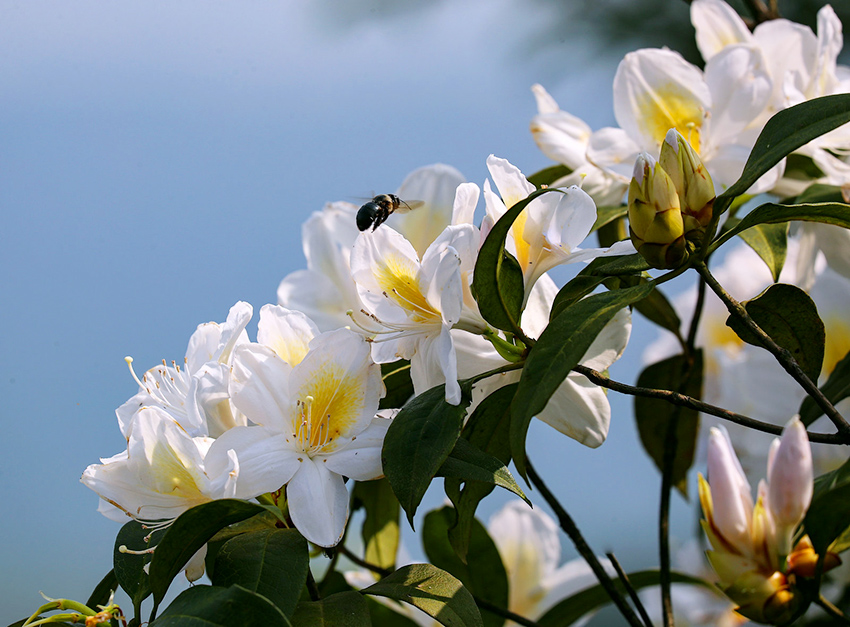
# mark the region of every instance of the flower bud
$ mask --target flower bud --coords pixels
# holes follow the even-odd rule
[[[683,222],[678,194],[672,180],[650,155],[643,153],[638,156],[628,194],[629,208],[629,224],[631,240],[638,251],[652,267],[665,269],[679,267],[687,259]]]
[[[781,556],[787,554],[791,548],[791,540],[795,528],[803,519],[813,496],[813,469],[810,445],[805,428],[798,417],[794,417],[784,428],[781,440],[775,441],[771,447],[768,464],[768,505],[777,528],[777,539]]]
[[[696,239],[702,236],[712,217],[714,200],[716,196],[713,181],[697,153],[679,132],[674,127],[667,134],[662,144],[659,157],[659,163],[671,179],[679,198],[685,236],[689,239]]]

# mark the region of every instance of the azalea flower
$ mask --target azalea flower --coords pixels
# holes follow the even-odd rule
[[[130,365],[131,371],[141,390],[115,411],[122,434],[128,439],[136,412],[144,406],[157,406],[168,412],[181,427],[194,436],[215,436],[236,425],[245,424],[244,419],[229,403],[227,393],[231,354],[235,346],[249,342],[245,329],[254,312],[250,304],[240,301],[231,308],[224,323],[209,322],[199,325],[190,339],[182,367],[174,362],[169,367],[165,362],[149,370],[139,379]],[[132,364],[132,358],[127,358],[128,365]]]
[[[233,451],[241,466],[235,497],[252,498],[264,493],[276,491],[285,485],[288,510],[296,527],[309,541],[329,548],[340,541],[348,516],[348,496],[343,477],[364,481],[382,477],[380,453],[389,418],[376,414],[383,386],[379,367],[371,361],[369,347],[362,335],[344,328],[315,336],[309,342],[309,351],[299,360],[300,347],[311,330],[298,315],[267,308],[266,322],[273,320],[279,330],[284,329],[288,319],[290,328],[276,334],[267,327],[264,332],[268,337],[286,335],[296,338],[286,352],[286,360],[274,349],[262,344],[243,345],[235,350],[230,390],[233,402],[256,426],[238,427],[225,432],[215,444]]]
[[[389,227],[362,233],[355,244],[351,259],[352,274],[361,297],[374,321],[384,329],[372,338],[372,355],[377,363],[390,363],[400,359],[411,359],[411,377],[417,394],[445,382],[447,401],[456,406],[462,398],[457,378],[456,356],[450,330],[457,325],[480,325],[480,317],[476,315],[468,320],[463,319],[464,289],[463,264],[471,268],[479,238],[476,228],[467,224],[446,227],[442,235],[429,246],[421,261],[410,243],[401,235]]]

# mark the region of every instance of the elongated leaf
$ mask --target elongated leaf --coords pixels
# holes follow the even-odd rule
[[[392,421],[384,441],[382,459],[384,472],[412,527],[414,514],[431,481],[453,448],[459,436],[467,408],[471,402],[471,391],[467,385],[461,385],[462,399],[456,407],[445,402],[445,386],[441,385],[431,389],[411,400]]]
[[[592,261],[586,269],[586,273],[593,275],[609,276],[626,275],[640,275],[650,269],[645,259],[638,253],[628,255],[609,257],[600,257]]]
[[[457,556],[448,540],[447,532],[455,524],[456,512],[452,507],[446,507],[428,513],[425,518],[422,532],[424,548],[429,561],[435,566],[457,577],[470,593],[498,607],[508,608],[508,579],[501,557],[495,544],[482,524],[476,520],[473,522],[471,551],[474,556],[467,564]],[[485,627],[501,627],[505,622],[504,618],[496,614],[483,610],[482,617]]]
[[[812,184],[801,194],[795,198],[793,203],[787,203],[790,204],[823,203],[846,203],[850,202],[850,195],[842,188],[834,185],[816,184]]]
[[[236,584],[266,597],[287,616],[291,615],[300,597],[306,581],[309,561],[309,553],[306,541],[296,529],[270,529],[240,535],[226,542],[218,552],[212,583],[217,586],[226,587]]]
[[[642,445],[659,470],[663,472],[665,452],[667,448],[667,433],[672,420],[676,420],[676,444],[672,476],[672,483],[687,499],[687,473],[693,463],[699,431],[699,413],[694,410],[673,405],[662,400],[635,396],[635,416]],[[690,371],[690,375],[685,381],[684,374],[687,368],[687,361],[683,355],[676,355],[646,367],[637,379],[637,387],[673,390],[697,398],[702,398],[703,366],[702,352],[698,351]]]
[[[399,522],[400,506],[387,479],[383,479],[356,483],[353,494],[356,507],[363,506],[366,514],[361,530],[365,553],[364,557],[367,562],[389,570],[394,569],[398,550],[400,535]]]
[[[171,525],[158,545],[150,564],[150,584],[154,597],[154,613],[175,576],[182,570],[193,555],[220,530],[229,525],[266,511],[262,506],[244,501],[233,499],[222,499],[199,505],[181,514]]]
[[[834,405],[846,398],[850,397],[850,353],[847,354],[834,368],[825,384],[820,388],[828,400]],[[802,402],[799,412],[801,420],[807,427],[824,413],[819,405],[808,395]]]
[[[477,481],[491,484],[502,487],[515,494],[531,505],[527,498],[504,463],[498,459],[482,451],[461,437],[456,443],[454,448],[439,470],[437,475],[445,477],[450,477],[464,481]]]
[[[743,231],[739,235],[759,256],[766,264],[771,272],[774,282],[778,281],[785,262],[787,247],[787,236],[788,226],[786,222],[776,224],[759,224]]]
[[[650,321],[676,334],[680,332],[681,322],[675,310],[666,297],[660,290],[654,290],[647,296],[633,305],[634,309]],[[643,276],[623,275],[615,277],[609,277],[605,279],[605,284],[610,290],[636,286],[647,283],[650,279],[648,273]]]
[[[617,205],[615,206],[605,206],[597,207],[597,218],[591,230],[591,232],[595,231],[604,226],[614,221],[627,215],[628,211],[628,207],[625,205]]]
[[[299,603],[292,618],[292,623],[298,627],[370,627],[371,623],[368,605],[360,592],[350,591],[331,595],[319,601],[303,601]]]
[[[618,311],[646,297],[654,288],[654,283],[646,283],[635,287],[592,295],[568,307],[548,325],[529,354],[512,407],[511,433],[512,457],[521,475],[525,478],[525,440],[529,424],[533,416],[543,410],[551,397],[575,366],[579,364],[595,338]]]
[[[509,435],[510,427],[510,405],[519,384],[515,383],[496,390],[479,403],[463,430],[462,437],[481,450],[490,454],[507,466],[511,460]],[[445,490],[455,507],[457,514],[456,522],[449,530],[449,539],[456,553],[462,561],[466,561],[478,503],[493,490],[494,485],[480,482],[462,482],[457,479],[446,478]]]
[[[112,568],[97,585],[86,602],[86,606],[90,608],[95,608],[99,605],[108,605],[111,594],[118,590],[119,586],[115,572]]]
[[[572,169],[562,164],[558,164],[543,169],[527,177],[527,180],[537,187],[538,189],[550,186],[556,181],[570,174]]]
[[[542,189],[533,192],[526,198],[513,205],[494,225],[480,249],[474,270],[472,290],[482,314],[489,323],[495,327],[518,335],[522,335],[519,325],[519,311],[516,305],[517,299],[517,281],[515,261],[505,253],[505,241],[511,226],[525,207],[533,200],[544,193],[551,193],[556,190]],[[522,276],[521,271],[518,279],[521,287]],[[519,295],[520,304],[522,299],[522,291]]]
[[[150,624],[151,627],[231,627],[235,625],[261,625],[269,627],[292,627],[284,614],[267,599],[260,595],[236,585],[225,588],[203,585],[197,585],[182,592],[163,612],[161,616]]]
[[[563,286],[556,296],[550,312],[550,320],[554,319],[567,307],[580,300],[591,293],[608,278],[603,275],[589,275],[580,273]]]
[[[141,604],[151,593],[150,580],[145,568],[152,558],[152,553],[139,553],[157,545],[164,535],[164,530],[153,531],[135,520],[123,525],[116,538],[113,554],[113,570],[120,586],[129,595],[134,607],[134,613],[137,617],[140,613]],[[134,553],[124,552],[121,547],[128,549]]]
[[[817,381],[823,363],[825,336],[825,330],[814,303],[807,293],[795,286],[786,284],[774,284],[744,305],[751,318],[778,344],[789,351],[810,379]],[[756,346],[761,346],[759,340],[735,317],[730,315],[726,323],[743,341]]]
[[[401,407],[413,396],[414,392],[413,386],[410,374],[410,362],[403,359],[395,362],[381,365],[383,381],[386,389],[386,393],[379,403],[379,409],[397,408]]]
[[[536,621],[539,627],[568,627],[587,615],[610,603],[611,599],[600,584],[585,589],[563,600],[546,612],[543,617]],[[653,570],[647,570],[627,574],[628,578],[633,588],[637,590],[651,586],[659,585],[659,571]],[[714,587],[711,583],[692,576],[674,571],[671,575],[671,582],[696,585],[715,591]],[[615,584],[621,593],[625,593],[624,586],[616,579]]]
[[[850,228],[850,205],[839,203],[829,202],[786,205],[771,203],[767,203],[759,206],[743,217],[739,223],[721,235],[712,245],[712,249],[716,249],[731,238],[754,226],[764,224],[778,224],[794,220],[818,222],[840,226],[844,228]]]
[[[840,94],[810,100],[780,111],[768,121],[756,141],[740,178],[716,199],[715,211],[724,212],[734,198],[744,193],[764,174],[788,155],[812,140],[850,121],[850,94]]]
[[[805,517],[803,524],[805,532],[809,535],[816,553],[820,554],[835,540],[842,536],[850,524],[850,459],[840,467],[815,479],[813,498]]]
[[[364,594],[382,596],[413,605],[448,627],[483,627],[482,618],[472,596],[455,577],[430,564],[413,564],[401,568],[369,587],[363,590]]]

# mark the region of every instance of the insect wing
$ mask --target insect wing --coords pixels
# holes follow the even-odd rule
[[[425,202],[420,200],[408,200],[410,201],[399,200],[398,207],[394,209],[394,213],[405,213],[411,210],[424,206]]]

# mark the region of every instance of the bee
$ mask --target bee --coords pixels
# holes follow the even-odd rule
[[[391,214],[396,212],[403,213],[422,206],[425,203],[421,201],[412,201],[406,202],[402,200],[395,194],[382,194],[376,196],[366,203],[361,206],[357,213],[356,218],[357,227],[361,231],[366,231],[371,225],[373,231],[379,226],[385,222]]]

